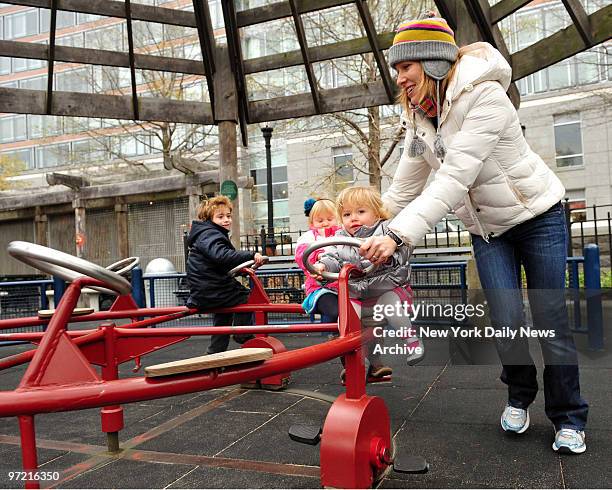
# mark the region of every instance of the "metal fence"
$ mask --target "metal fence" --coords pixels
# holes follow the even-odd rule
[[[46,290],[52,285],[53,280],[39,280],[0,281],[0,319],[20,318],[30,316],[36,316],[41,309],[47,309],[48,305]]]
[[[441,305],[465,303],[467,299],[466,261],[414,264],[412,276],[413,301],[431,305],[436,304]],[[260,269],[256,273],[272,303],[280,304],[293,303],[301,304],[305,298],[304,285],[304,272],[295,266],[286,268]],[[154,275],[144,274],[146,303],[150,307],[162,307],[183,306],[189,294],[185,273]],[[309,322],[314,320],[307,314],[269,313],[269,323],[294,323]],[[449,321],[445,316],[436,314],[439,310],[429,309],[430,314],[422,318],[422,321],[435,322]],[[212,324],[212,314],[201,314],[202,324]],[[185,324],[189,319],[181,319],[172,323],[178,325]]]
[[[571,256],[581,255],[586,244],[593,243],[599,246],[601,257],[601,263],[605,287],[612,287],[612,204],[608,205],[594,205],[587,208],[574,208],[571,203],[565,202],[565,209],[570,239],[570,246],[568,250],[568,255]]]
[[[412,265],[411,287],[414,293],[413,303],[422,305],[423,314],[414,320],[416,325],[425,324],[441,324],[456,323],[454,319],[448,315],[448,308],[460,304],[467,304],[468,300],[467,293],[467,277],[466,273],[467,261],[454,261],[452,262],[418,263]]]
[[[0,319],[4,320],[16,318],[20,318],[32,316],[37,316],[39,310],[48,308],[48,304],[46,292],[53,284],[53,280],[21,280],[19,281],[0,281]],[[32,327],[25,327],[6,329],[2,329],[0,333],[39,332],[44,330],[44,326],[36,326]],[[0,345],[8,345],[16,342],[0,342]]]
[[[263,226],[258,234],[249,234],[241,235],[240,242],[240,249],[263,253],[268,255],[289,256],[294,255],[296,243],[299,238],[307,230],[287,231],[278,231],[271,235],[267,234]],[[471,246],[471,241],[470,233],[465,230],[463,225],[459,219],[446,219],[437,224],[430,233],[426,234],[416,248],[451,247],[456,247]]]

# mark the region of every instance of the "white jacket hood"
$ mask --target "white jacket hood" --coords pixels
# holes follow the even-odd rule
[[[485,42],[478,42],[461,48],[461,52],[463,56],[458,65],[455,75],[451,81],[447,90],[447,98],[453,100],[457,98],[466,87],[472,86],[485,81],[495,81],[500,83],[506,92],[510,86],[512,71],[510,65],[497,49],[490,44]]]

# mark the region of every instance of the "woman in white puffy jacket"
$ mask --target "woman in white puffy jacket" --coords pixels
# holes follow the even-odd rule
[[[554,338],[539,338],[545,364],[544,376],[545,410],[556,431],[553,450],[568,453],[583,453],[586,449],[584,430],[589,407],[580,394],[576,349],[569,327],[564,296],[567,238],[564,213],[560,201],[565,192],[563,185],[540,157],[531,150],[522,133],[517,113],[506,94],[511,78],[511,68],[501,54],[488,43],[477,43],[458,50],[452,32],[445,20],[431,16],[406,22],[399,27],[389,52],[389,63],[396,70],[401,102],[405,110],[402,119],[407,128],[406,145],[391,186],[382,198],[394,216],[386,236],[369,238],[359,250],[365,258],[383,264],[400,246],[413,246],[449,212],[454,211],[471,233],[477,267],[490,311],[491,325],[496,328],[508,327],[517,334],[515,339],[495,339],[503,367],[501,379],[508,387],[508,400],[501,416],[501,425],[505,431],[523,433],[529,426],[529,407],[537,394],[536,370],[521,328],[525,326],[521,288],[521,264],[525,270],[532,316],[535,330],[554,330]],[[427,187],[427,182],[432,170],[436,173]]]

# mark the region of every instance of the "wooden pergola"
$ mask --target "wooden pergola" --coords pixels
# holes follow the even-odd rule
[[[0,41],[0,56],[48,61],[47,91],[0,88],[0,112],[181,122],[200,124],[217,124],[228,119],[239,122],[245,140],[245,125],[287,118],[293,118],[393,103],[395,86],[382,53],[391,43],[394,32],[376,32],[366,0],[288,0],[249,10],[236,12],[232,1],[222,1],[228,47],[216,45],[207,1],[193,0],[194,12],[113,0],[9,0],[3,3],[50,9],[51,17],[49,45],[5,40]],[[481,40],[489,42],[498,48],[511,63],[515,81],[607,40],[612,36],[612,4],[588,16],[580,0],[562,0],[573,21],[572,25],[510,56],[498,26],[499,22],[531,1],[527,0],[503,0],[492,7],[484,0],[435,0],[438,9],[455,30],[460,44]],[[126,19],[129,49],[127,53],[56,45],[56,17],[59,10]],[[132,96],[127,96],[53,91],[54,61],[130,68],[132,80]],[[137,20],[194,28],[198,31],[203,61],[134,53],[132,22]],[[301,18],[303,14],[350,4],[356,5],[367,37],[316,47],[308,47]],[[211,104],[138,96],[135,69],[175,72],[205,76]],[[300,46],[299,50],[247,60],[243,59],[240,41],[240,29],[285,17],[293,17]],[[312,63],[366,53],[374,53],[382,79],[369,84],[325,90],[319,88],[313,72]],[[311,93],[253,101],[247,97],[245,75],[299,65],[305,66]]]
[[[227,45],[216,44],[207,0],[193,0],[193,12],[115,0],[5,0],[3,3],[50,9],[49,44],[0,40],[0,56],[47,61],[47,90],[0,88],[0,113],[12,113],[178,122],[219,126],[220,181],[231,179],[237,182],[237,130],[239,126],[243,143],[247,145],[247,125],[394,103],[395,85],[383,53],[391,44],[394,32],[377,32],[366,0],[285,0],[249,10],[236,11],[233,0],[221,0]],[[484,40],[496,46],[509,61],[513,69],[513,81],[522,78],[608,40],[612,37],[612,3],[588,15],[580,0],[562,0],[573,24],[511,55],[500,31],[499,22],[528,4],[531,0],[502,0],[490,8],[488,0],[434,0],[438,10],[455,31],[459,45]],[[128,51],[124,52],[64,46],[56,44],[56,23],[58,10],[126,19]],[[96,94],[58,91],[52,87],[55,62],[129,68],[131,76],[131,95]],[[135,52],[132,21],[144,21],[197,29],[203,60],[181,59]],[[330,8],[350,5],[356,8],[366,37],[309,47],[303,23],[303,15]],[[140,69],[205,76],[210,103],[164,99],[139,95],[135,71]],[[241,29],[284,18],[292,19],[300,49],[251,59],[244,59],[240,43]],[[373,82],[322,90],[316,79],[312,64],[371,52],[378,66],[379,79]],[[306,73],[309,90],[304,93],[261,100],[250,100],[246,88],[246,75],[302,65]],[[508,94],[518,107],[519,95],[513,84]],[[41,206],[40,201],[29,202],[27,195],[21,206]],[[196,206],[199,199],[196,192],[190,205]],[[0,200],[0,209],[8,209]]]

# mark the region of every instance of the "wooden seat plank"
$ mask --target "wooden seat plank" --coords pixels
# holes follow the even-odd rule
[[[266,348],[242,348],[228,351],[175,361],[150,366],[145,368],[145,377],[156,377],[209,369],[224,367],[240,364],[263,361],[272,357],[273,353],[272,349]]]
[[[72,316],[76,316],[90,314],[94,312],[94,308],[84,307],[77,307],[72,311]],[[39,310],[37,315],[41,318],[49,318],[55,313],[56,309],[47,309],[45,310]]]

